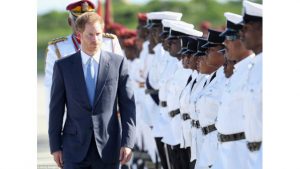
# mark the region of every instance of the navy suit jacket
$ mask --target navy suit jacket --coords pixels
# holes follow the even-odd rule
[[[100,156],[104,162],[111,163],[118,162],[119,159],[120,147],[126,147],[133,148],[135,140],[135,128],[136,124],[135,113],[135,105],[134,101],[133,90],[126,84],[128,80],[128,70],[126,58],[109,52],[102,51],[100,57],[98,74],[94,102],[93,106],[89,104],[83,69],[80,50],[74,54],[57,61],[54,66],[53,81],[51,92],[49,124],[49,130],[48,130],[51,153],[62,150],[63,154],[63,160],[71,162],[79,162],[83,160],[87,153],[91,142],[92,134],[94,133],[97,148]],[[65,125],[62,127],[65,108],[67,108],[66,119]],[[120,119],[117,113],[117,105],[119,105]]]

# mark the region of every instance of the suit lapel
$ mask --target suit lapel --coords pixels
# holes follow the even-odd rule
[[[76,82],[74,83],[78,85],[77,89],[78,88],[81,94],[84,98],[84,105],[86,105],[88,109],[92,109],[91,108],[89,101],[86,84],[83,71],[82,59],[81,58],[80,50],[78,51],[74,57],[75,57],[73,67],[74,77],[75,81]]]
[[[109,70],[109,61],[110,57],[109,56],[106,52],[102,51],[101,50],[99,65],[98,72],[95,95],[94,100],[94,106],[96,106],[96,105],[99,100],[103,89],[107,79]]]

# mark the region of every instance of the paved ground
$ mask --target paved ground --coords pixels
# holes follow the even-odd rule
[[[45,89],[43,83],[43,76],[38,76],[38,80],[37,84],[38,94],[37,99],[38,97],[38,108],[37,106],[38,111],[37,116],[38,116],[37,141],[37,165],[38,163],[37,169],[57,169],[57,168],[50,153],[49,152],[49,145],[47,131],[46,113],[45,94]]]

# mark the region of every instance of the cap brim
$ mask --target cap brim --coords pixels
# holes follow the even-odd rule
[[[211,43],[208,42],[200,47],[205,48],[209,48],[209,44]]]
[[[238,23],[238,24],[243,26],[245,23],[245,21],[243,19],[242,21]]]
[[[204,48],[208,48],[215,47],[219,45],[223,45],[224,44],[219,44],[207,42],[207,43],[200,47]]]
[[[205,52],[199,51],[197,52],[191,56],[198,57],[206,55],[205,54]]]
[[[144,28],[149,29],[150,29],[152,24],[150,23],[151,24],[146,24],[144,27]]]
[[[180,54],[185,55],[190,55],[196,52],[193,51],[188,49]]]
[[[161,32],[159,36],[161,37],[168,34],[169,32],[164,31],[166,32]]]
[[[237,33],[231,30],[230,30],[227,29],[218,36],[223,37],[231,35],[235,35]]]
[[[188,50],[187,48],[183,47],[183,49],[182,47],[178,53],[182,53],[181,54]]]
[[[178,37],[176,36],[169,36],[165,39],[167,40],[178,39]]]

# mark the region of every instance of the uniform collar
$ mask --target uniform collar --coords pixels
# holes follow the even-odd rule
[[[246,67],[250,62],[250,60],[254,58],[255,54],[253,52],[252,54],[238,62],[234,65],[234,70],[233,71],[235,72],[239,69],[243,67]]]
[[[81,52],[82,63],[85,64],[86,64],[89,59],[92,57],[90,56],[81,50],[80,52]],[[100,52],[101,54],[100,49],[96,54],[92,56],[93,60],[97,62],[99,65],[100,57]]]

